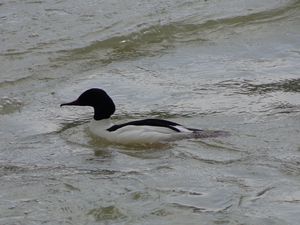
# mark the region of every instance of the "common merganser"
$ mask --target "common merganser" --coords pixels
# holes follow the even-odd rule
[[[110,117],[112,116],[115,111],[115,105],[113,101],[103,89],[93,88],[84,92],[74,101],[62,104],[59,106],[89,106],[94,108],[94,119],[90,124],[89,128],[93,134],[110,142],[122,144],[147,144],[176,140],[184,138],[207,137],[215,137],[221,135],[220,131],[205,131],[197,129],[185,127],[177,123],[160,119],[150,119],[138,120],[121,124],[114,125],[111,121]]]

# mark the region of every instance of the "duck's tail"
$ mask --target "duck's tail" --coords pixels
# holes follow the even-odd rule
[[[196,138],[210,138],[221,137],[225,137],[230,136],[230,133],[228,131],[212,130],[203,130],[192,128],[187,128],[193,132],[193,137]]]

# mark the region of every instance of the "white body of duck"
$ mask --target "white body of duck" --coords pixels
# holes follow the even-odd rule
[[[132,125],[127,125],[119,128],[113,131],[109,131],[109,127],[110,128],[114,127],[114,125],[109,118],[104,120],[94,120],[90,122],[89,127],[91,132],[96,136],[104,139],[110,142],[122,144],[149,144],[168,141],[172,141],[180,139],[191,136],[193,132],[184,127],[177,125],[175,128],[181,131],[176,131],[171,129],[167,127],[163,127],[147,125],[138,125],[140,126]]]

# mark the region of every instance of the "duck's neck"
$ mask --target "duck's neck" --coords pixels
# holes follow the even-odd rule
[[[110,118],[106,119],[96,120],[95,119],[90,122],[97,125],[97,126],[108,127],[112,126],[113,124]]]
[[[94,120],[98,121],[101,120],[105,120],[110,118],[114,111],[113,112],[108,110],[103,110],[102,108],[102,110],[98,107],[94,107]]]
[[[111,119],[103,119],[101,120],[92,120],[89,125],[90,131],[94,134],[98,135],[104,133],[102,132],[106,133],[108,129],[114,125],[111,121]]]

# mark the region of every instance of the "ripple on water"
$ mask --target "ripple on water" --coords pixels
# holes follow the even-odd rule
[[[21,100],[16,98],[12,98],[6,97],[5,96],[0,99],[0,115],[13,113],[17,111],[20,111],[24,104]]]
[[[6,164],[2,165],[4,164],[0,165],[0,177],[5,176],[10,174],[21,173],[26,171],[28,169],[20,166]]]
[[[126,218],[125,213],[121,212],[124,210],[122,210],[117,207],[113,205],[109,205],[111,206],[101,207],[103,206],[96,208],[92,209],[86,214],[90,216],[91,216],[98,222],[103,221],[116,220],[120,220]]]

